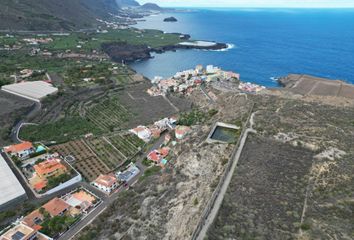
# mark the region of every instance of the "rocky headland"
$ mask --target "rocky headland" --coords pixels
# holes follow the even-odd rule
[[[163,53],[167,51],[175,51],[179,49],[190,49],[213,50],[219,50],[228,48],[227,44],[221,43],[215,43],[208,45],[185,45],[179,44],[163,46],[163,47],[152,48],[147,45],[132,45],[125,42],[114,42],[112,43],[106,43],[102,44],[102,48],[104,52],[108,54],[114,61],[119,62],[125,61],[127,63],[136,61],[145,60],[152,58],[151,53]]]

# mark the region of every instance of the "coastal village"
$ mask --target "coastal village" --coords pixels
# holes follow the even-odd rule
[[[123,160],[107,168],[106,160],[95,154],[99,151],[93,144],[95,136],[88,132],[82,140],[47,146],[43,143],[26,141],[4,147],[0,159],[3,163],[11,165],[15,168],[16,176],[12,175],[8,183],[3,183],[5,189],[11,185],[17,185],[18,189],[1,202],[1,207],[6,207],[17,204],[27,198],[28,190],[37,199],[47,198],[54,195],[49,201],[25,216],[18,219],[2,233],[1,239],[10,239],[15,235],[24,239],[56,239],[77,223],[81,221],[113,195],[117,194],[132,185],[142,176],[147,169],[153,166],[164,169],[169,163],[171,150],[184,141],[192,131],[192,126],[183,125],[179,119],[179,115],[165,117],[147,126],[139,125],[116,136],[120,139],[117,144],[114,136],[102,138],[109,145],[113,154],[125,154]],[[152,82],[152,87],[147,90],[148,94],[154,97],[163,96],[171,93],[186,95],[191,94],[195,89],[215,83],[230,82],[237,84],[238,91],[256,93],[265,88],[257,85],[246,83],[241,83],[239,74],[225,71],[211,65],[204,68],[200,64],[194,69],[176,73],[172,78],[164,79],[156,77]],[[50,95],[56,94],[58,90],[48,82],[23,80],[21,82],[3,86],[2,90],[14,95],[40,102]],[[85,162],[81,160],[85,154],[94,153],[95,162]],[[24,79],[33,73],[30,69],[22,72]],[[134,156],[144,153],[139,163]],[[93,170],[91,164],[98,164],[97,169]],[[6,167],[7,174],[12,174],[10,168]],[[28,42],[34,42],[30,38]],[[66,192],[67,188],[72,190]],[[26,185],[21,187],[21,183]]]
[[[181,15],[195,14],[184,9],[164,9],[153,3],[141,4],[133,0],[88,1],[86,5],[73,0],[60,2],[48,1],[43,6],[36,0],[24,1],[8,1],[0,14],[2,28],[0,36],[0,240],[16,240],[167,239],[171,240],[224,239],[340,239],[353,240],[354,143],[354,85],[345,81],[351,81],[347,64],[335,68],[336,61],[316,62],[320,48],[300,46],[309,40],[287,42],[286,34],[257,34],[257,29],[237,29],[227,38],[230,43],[195,39],[187,33],[138,28],[132,25],[151,17],[154,23],[166,27],[185,22]],[[132,64],[155,57],[156,62],[167,59],[173,64],[174,55],[158,58],[156,54],[179,50],[188,51],[217,51],[204,56],[219,56],[206,65],[189,66],[168,77],[147,78],[133,69]],[[332,80],[301,74],[273,77],[281,88],[268,88],[249,81],[267,82],[271,70],[274,75],[293,71],[314,72],[321,76],[349,76],[342,80]],[[214,24],[232,25],[232,21],[241,16],[239,24],[248,23],[257,26],[254,16],[243,11],[231,20],[201,17],[186,30],[204,23],[201,19]],[[282,11],[281,17],[292,22],[279,22],[291,30],[291,24],[296,24],[297,30],[294,36],[310,29],[311,24],[305,28],[293,18],[286,19]],[[313,45],[335,33],[323,30],[326,34],[311,35]],[[276,29],[273,21],[260,24],[263,33]],[[332,49],[324,55],[331,56],[351,46],[345,38],[342,49]],[[209,29],[208,33],[231,34],[217,25],[217,32]],[[227,60],[228,69],[210,65]],[[264,48],[270,44],[279,45],[285,49]],[[317,15],[305,14],[318,25]],[[311,51],[305,59],[298,53]],[[182,59],[193,63],[199,57]],[[235,59],[223,55],[225,51],[235,51],[227,53]],[[248,53],[248,59],[238,53]],[[293,48],[298,50],[286,55]],[[336,9],[336,17],[342,15]],[[321,20],[326,18],[321,11]],[[275,12],[269,14],[276,19]]]
[[[173,77],[166,79],[159,77],[155,77],[152,81],[154,86],[146,91],[152,96],[163,96],[169,93],[178,93],[184,95],[188,95],[192,93],[195,89],[201,86],[209,84],[227,84],[227,82],[234,84],[239,84],[236,87],[239,91],[247,93],[256,93],[261,91],[265,89],[265,87],[254,84],[248,82],[246,83],[240,82],[240,74],[228,71],[225,71],[219,68],[212,65],[208,65],[205,69],[202,65],[197,65],[195,69],[186,70],[181,72],[177,72]]]
[[[6,76],[12,80],[1,87],[1,92],[7,98],[16,97],[16,102],[29,101],[30,113],[43,106],[43,120],[33,122],[18,121],[9,134],[13,144],[1,146],[0,171],[5,180],[0,182],[0,208],[11,222],[7,222],[0,234],[0,239],[70,239],[77,235],[93,221],[114,208],[111,203],[123,196],[132,196],[144,186],[152,195],[141,201],[141,210],[152,206],[156,209],[171,207],[171,220],[165,225],[179,236],[194,233],[194,226],[202,223],[198,218],[214,195],[213,191],[219,183],[219,179],[230,167],[233,148],[238,144],[245,126],[244,119],[251,118],[248,98],[256,98],[271,92],[263,86],[248,82],[243,82],[240,74],[211,65],[198,65],[192,69],[181,71],[168,78],[156,77],[150,82],[132,71],[123,63],[111,62],[106,54],[88,48],[97,40],[75,41],[69,47],[65,45],[59,52],[49,46],[57,41],[58,36],[39,36],[35,38],[25,38],[9,48],[25,46],[27,53],[36,57],[45,55],[46,61],[59,56],[65,58],[77,54],[66,68],[62,78],[38,67],[23,65]],[[177,200],[172,199],[163,206],[159,206],[159,189],[164,189],[165,182],[182,197]],[[310,78],[316,90],[326,84]],[[203,104],[201,108],[186,104],[186,100]],[[25,210],[8,210],[22,207],[28,202],[33,206]],[[157,180],[150,182],[150,177],[161,172],[157,187]],[[302,90],[302,75],[294,86]],[[182,171],[183,175],[167,175],[169,171]],[[338,82],[342,89],[351,90],[350,86]],[[180,222],[187,214],[192,222]],[[168,181],[174,178],[186,178],[179,182]],[[170,221],[178,222],[182,227],[174,225]],[[149,33],[133,32],[139,36]],[[130,216],[119,221],[129,221]],[[231,103],[238,104],[236,110]],[[221,111],[222,117],[215,118]],[[199,211],[196,218],[193,211]],[[297,88],[289,90],[297,93]],[[66,123],[66,117],[72,120]],[[293,78],[288,82],[293,85]],[[207,124],[201,124],[206,119]],[[202,188],[207,190],[198,192]]]

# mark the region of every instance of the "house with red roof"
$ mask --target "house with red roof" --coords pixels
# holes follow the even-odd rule
[[[117,179],[114,175],[114,174],[103,175],[101,174],[96,180],[92,182],[93,185],[99,189],[107,193],[111,193],[112,191],[118,187],[118,183]]]
[[[19,144],[9,145],[11,146],[4,147],[4,151],[8,154],[12,156],[15,156],[21,159],[25,159],[29,157],[30,155],[31,154],[35,152],[35,149],[32,143],[26,141]]]
[[[184,126],[177,126],[175,130],[175,135],[178,140],[182,140],[191,130],[190,127]]]
[[[139,126],[135,128],[130,130],[130,132],[134,133],[136,135],[141,139],[146,142],[150,141],[151,137],[152,134],[150,129],[145,126]]]
[[[156,164],[160,164],[163,158],[164,159],[169,154],[170,148],[167,147],[163,147],[163,148],[151,151],[147,156],[147,158],[151,161],[155,162]]]
[[[70,205],[65,202],[65,201],[61,199],[56,197],[48,202],[42,206],[49,214],[51,217],[60,216],[64,215],[70,208]]]
[[[40,224],[43,222],[44,218],[43,214],[40,213],[39,209],[37,209],[35,210],[22,219],[22,223],[38,231],[38,230],[42,229],[42,226]]]
[[[65,173],[69,171],[68,170],[66,166],[62,164],[60,159],[52,158],[53,159],[49,159],[37,164],[33,167],[37,175],[42,179],[46,179],[49,177],[55,177]]]

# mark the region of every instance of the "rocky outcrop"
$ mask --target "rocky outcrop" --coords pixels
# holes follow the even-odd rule
[[[118,42],[120,43],[106,43],[102,44],[102,49],[111,57],[113,61],[120,62],[124,61],[127,62],[133,62],[137,60],[145,60],[151,58],[151,53],[150,55],[151,50],[148,46],[144,45],[131,45],[127,43],[123,42]]]
[[[150,46],[144,45],[131,45],[125,42],[116,42],[112,43],[106,43],[102,44],[102,48],[104,52],[108,54],[114,61],[119,62],[125,61],[126,62],[132,62],[140,60],[146,60],[151,58],[151,52],[159,53],[163,53],[167,51],[175,51],[179,49],[193,49],[214,50],[218,50],[222,49],[227,48],[227,44],[222,43],[218,43],[214,45],[205,47],[200,46],[174,45],[169,45],[161,47],[153,48],[148,47]]]
[[[178,20],[174,17],[169,17],[167,18],[166,18],[162,21],[167,22],[177,22]]]

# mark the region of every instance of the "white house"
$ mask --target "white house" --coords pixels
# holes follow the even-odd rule
[[[110,193],[119,186],[118,185],[117,179],[114,175],[114,174],[103,175],[101,174],[96,180],[92,182],[93,185],[102,191],[107,192],[105,193]]]

